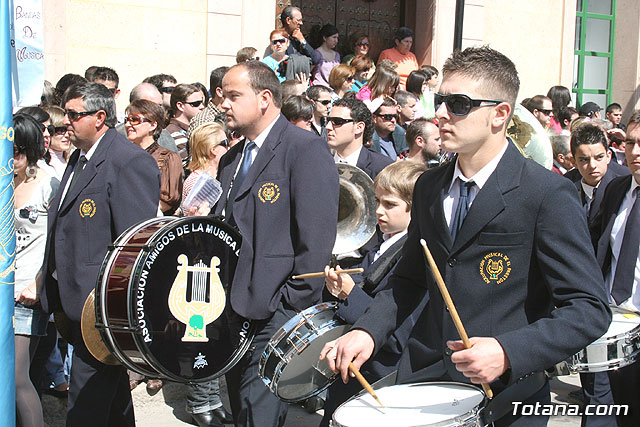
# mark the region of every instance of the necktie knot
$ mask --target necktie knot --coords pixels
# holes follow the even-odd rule
[[[451,224],[451,234],[454,241],[455,241],[457,235],[462,226],[464,219],[468,212],[470,203],[469,196],[470,191],[475,184],[474,181],[464,181],[460,178],[457,178],[460,190],[459,195],[458,202],[453,220]]]

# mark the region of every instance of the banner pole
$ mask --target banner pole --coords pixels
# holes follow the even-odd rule
[[[14,274],[15,240],[13,173],[13,145],[14,135],[12,117],[11,43],[10,20],[11,15],[10,0],[0,0],[0,160],[0,367],[0,419],[3,425],[15,425],[15,372],[14,313]]]

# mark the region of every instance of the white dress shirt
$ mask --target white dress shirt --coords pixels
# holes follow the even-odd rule
[[[363,148],[361,145],[358,149],[346,157],[344,158],[340,157],[337,152],[334,155],[334,159],[335,163],[346,163],[352,166],[357,166],[357,162],[360,154]]]
[[[508,146],[506,139],[504,146],[498,154],[472,177],[468,178],[464,176],[459,167],[459,159],[456,160],[454,172],[447,194],[443,201],[443,210],[447,224],[450,228],[458,202],[460,191],[460,186],[455,184],[459,178],[465,183],[472,180],[475,184],[470,190],[468,195],[469,207],[470,208],[476,196],[485,184],[498,165]]]
[[[611,265],[610,270],[605,276],[605,283],[608,293],[609,303],[615,306],[617,305],[611,294],[613,279],[615,275],[617,265],[617,261],[619,257],[628,215],[633,205],[634,201],[633,193],[635,189],[639,187],[638,182],[632,178],[630,188],[627,192],[622,202],[613,224],[610,237],[611,257]],[[640,312],[640,294],[638,291],[638,285],[640,282],[640,255],[636,261],[634,279],[631,297],[617,306],[632,311]]]

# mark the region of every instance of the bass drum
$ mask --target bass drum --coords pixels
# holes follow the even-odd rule
[[[153,218],[133,226],[121,235],[107,253],[100,272],[95,292],[95,323],[106,349],[124,366],[143,375],[180,382],[204,382],[221,376],[233,367],[247,350],[255,332],[253,323],[234,314],[229,301],[229,292],[237,262],[241,241],[241,235],[228,225],[212,217]],[[241,332],[235,336],[229,332],[231,323],[242,325]]]

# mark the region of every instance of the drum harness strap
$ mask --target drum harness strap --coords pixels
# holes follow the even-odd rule
[[[523,402],[541,389],[545,385],[547,378],[543,372],[534,372],[520,378],[513,384],[504,389],[502,392],[496,394],[493,399],[488,401],[480,413],[482,425],[488,425],[508,414],[513,410],[513,402]]]

